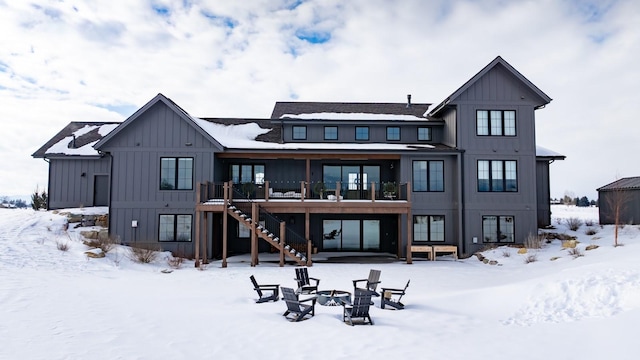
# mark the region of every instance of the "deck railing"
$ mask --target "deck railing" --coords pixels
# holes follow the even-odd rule
[[[338,182],[328,184],[321,182],[289,181],[266,181],[258,183],[253,182],[237,183],[231,183],[234,190],[233,198],[238,199],[243,198],[255,200],[280,200],[303,201],[311,199],[340,201],[349,200],[366,200],[375,201],[379,200],[394,201],[398,200],[405,201],[410,201],[410,187],[408,183],[385,182],[381,183],[372,182],[365,184],[345,184]],[[200,202],[220,200],[224,197],[224,183],[215,183],[207,182],[200,184]]]

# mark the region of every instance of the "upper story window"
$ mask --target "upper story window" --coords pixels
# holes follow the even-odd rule
[[[445,241],[445,227],[444,225],[445,217],[441,215],[415,215],[413,218],[414,229],[413,230],[413,241]]]
[[[412,190],[418,192],[440,192],[444,191],[444,161],[438,160],[436,161],[432,160],[430,161],[423,160],[419,161],[413,161],[413,177]]]
[[[420,127],[416,130],[418,131],[418,135],[417,137],[419,141],[430,141],[432,140],[431,135],[431,128],[429,127]]]
[[[160,215],[159,220],[159,241],[163,242],[174,241],[187,242],[191,241],[192,215],[175,215]]]
[[[518,190],[517,177],[517,161],[509,160],[478,160],[477,164],[478,168],[478,192],[515,192]]]
[[[482,224],[483,242],[496,243],[494,242],[501,243],[503,242],[510,243],[514,242],[514,216],[482,216]]]
[[[306,126],[293,126],[292,129],[292,139],[295,140],[306,140],[307,138],[307,130]]]
[[[387,141],[399,141],[400,139],[400,127],[394,127],[396,126],[392,127],[387,127]]]
[[[161,158],[160,182],[160,190],[193,190],[193,158],[175,158]]]
[[[357,126],[355,129],[355,139],[361,141],[365,141],[369,140],[369,127],[365,127]]]
[[[476,118],[477,122],[477,135],[482,136],[516,136],[516,130],[515,111],[511,110],[477,110]]]
[[[324,140],[337,140],[338,138],[338,127],[336,126],[325,126],[324,129]]]

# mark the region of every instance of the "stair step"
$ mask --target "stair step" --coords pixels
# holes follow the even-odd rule
[[[241,212],[241,211],[236,209],[234,212],[237,214],[240,214]]]
[[[289,250],[291,248],[290,245],[285,245],[284,249],[287,250]]]
[[[280,241],[278,237],[276,237],[272,239],[273,241],[278,242]]]
[[[228,207],[230,210],[235,210],[236,208],[236,207],[232,205]]]

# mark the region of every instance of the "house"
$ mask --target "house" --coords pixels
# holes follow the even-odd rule
[[[607,225],[616,224],[616,211],[618,214],[618,224],[630,224],[635,225],[640,224],[640,177],[629,177],[622,178],[597,189],[598,193],[599,221],[600,225]]]
[[[552,100],[499,56],[438,105],[410,102],[382,103],[277,102],[269,119],[195,118],[162,94],[156,96],[122,123],[71,123],[32,155],[49,161],[49,208],[108,205],[110,216],[110,235],[119,237],[123,243],[153,242],[168,250],[202,259],[221,258],[225,267],[228,255],[251,252],[253,265],[258,263],[259,252],[279,252],[281,265],[286,259],[310,266],[314,251],[390,252],[411,262],[415,252],[450,251],[456,254],[470,254],[488,245],[517,244],[550,222],[549,187],[549,164],[565,157],[535,144],[535,111],[543,108]]]

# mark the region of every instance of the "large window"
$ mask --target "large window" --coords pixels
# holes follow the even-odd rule
[[[398,141],[401,139],[400,132],[400,127],[394,127],[396,126],[392,127],[387,127],[386,132],[387,130],[387,140],[390,141]]]
[[[171,215],[160,215],[159,220],[159,241],[166,242],[191,242],[192,215]]]
[[[307,138],[307,130],[306,126],[293,126],[292,129],[292,136],[293,140],[306,140]]]
[[[437,161],[431,161],[421,160],[419,161],[413,161],[413,177],[412,190],[418,192],[440,192],[444,191],[444,162],[439,160]]]
[[[337,165],[323,165],[323,180],[324,184],[328,190],[335,190],[338,180],[341,184],[341,194],[349,197],[358,198],[361,196],[364,198],[370,198],[370,195],[365,191],[368,191],[372,182],[377,184],[376,189],[380,189],[380,167],[373,165],[347,165],[343,166]],[[362,191],[362,195],[357,193]]]
[[[257,164],[232,164],[230,167],[230,177],[232,181],[236,184],[252,183],[260,185],[264,183],[265,173],[265,165]]]
[[[193,158],[161,158],[160,185],[160,190],[193,190]]]
[[[418,137],[417,137],[419,141],[431,141],[431,128],[429,127],[420,127],[417,129],[418,133]]]
[[[490,243],[514,243],[514,216],[483,216],[482,219],[483,242]]]
[[[414,230],[413,233],[413,240],[417,242],[438,241],[445,241],[444,230],[444,216],[440,215],[417,215],[413,217]]]
[[[512,160],[478,160],[478,192],[515,192],[518,190],[517,177],[517,162]]]
[[[477,135],[484,136],[516,136],[516,126],[515,111],[511,110],[477,110]]]
[[[368,141],[369,139],[369,128],[367,127],[361,127],[359,126],[355,128],[355,139],[359,141]]]
[[[336,126],[325,126],[324,129],[324,140],[337,140],[338,138],[338,127]]]

